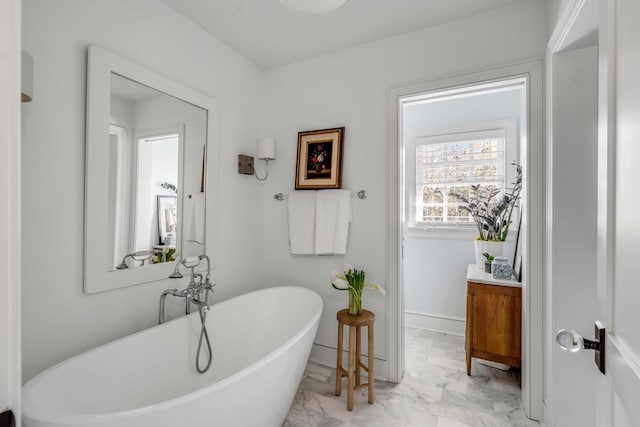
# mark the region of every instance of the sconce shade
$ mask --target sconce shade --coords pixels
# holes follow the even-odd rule
[[[288,8],[299,12],[311,14],[321,14],[335,11],[346,5],[351,0],[280,0],[283,5]]]
[[[271,137],[263,137],[258,139],[258,159],[265,160],[276,160],[276,139]]]
[[[21,72],[21,102],[31,102],[33,95],[33,57],[29,54],[22,49]]]

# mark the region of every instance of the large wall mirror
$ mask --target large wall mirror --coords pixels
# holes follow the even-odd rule
[[[213,129],[212,120],[214,104],[211,99],[191,89],[99,47],[90,47],[88,58],[85,223],[85,293],[95,293],[168,278],[177,259],[205,253],[206,217],[207,154],[211,152]]]

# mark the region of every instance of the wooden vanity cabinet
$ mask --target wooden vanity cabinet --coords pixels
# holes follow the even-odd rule
[[[472,357],[483,359],[519,368],[521,364],[521,300],[521,284],[515,281],[495,280],[492,276],[477,268],[475,264],[469,266],[467,278],[467,305],[466,336],[465,345],[467,374],[470,375]]]

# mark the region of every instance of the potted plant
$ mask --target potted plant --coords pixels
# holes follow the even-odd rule
[[[378,293],[384,295],[385,293],[384,289],[377,284],[365,282],[365,274],[364,270],[358,270],[348,264],[344,267],[344,273],[333,272],[333,276],[334,278],[331,284],[334,289],[348,291],[349,300],[348,313],[352,315],[357,315],[361,314],[363,310],[362,305],[362,292],[365,288],[369,287]]]
[[[491,255],[487,252],[485,252],[482,254],[485,258],[484,265],[484,271],[487,273],[491,273],[492,261],[493,261],[495,257]]]
[[[471,185],[468,197],[452,191],[449,195],[462,202],[459,208],[470,215],[477,229],[479,234],[476,238],[476,263],[481,269],[484,265],[483,253],[487,252],[500,257],[503,253],[504,242],[507,238],[509,232],[513,210],[517,205],[522,187],[522,167],[518,164],[513,164],[516,168],[516,179],[512,188],[507,190],[500,196],[501,191],[491,186]]]

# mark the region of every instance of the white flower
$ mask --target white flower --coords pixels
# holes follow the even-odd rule
[[[151,259],[153,263],[157,263],[158,261],[158,256],[155,255],[151,257]]]
[[[170,250],[167,246],[163,247],[162,250],[163,254],[168,254]]]
[[[332,283],[336,288],[344,290],[348,289],[348,282],[345,280],[340,278],[336,278]]]
[[[318,162],[322,162],[324,160],[324,156],[321,154],[320,153],[317,157]]]
[[[350,273],[353,269],[353,267],[351,265],[347,264],[344,267],[344,273],[346,274]]]
[[[376,284],[371,283],[367,283],[366,285],[367,287],[371,287],[375,292],[382,295],[386,295],[386,291],[380,286]]]
[[[344,276],[340,273],[334,270],[333,272],[332,270],[332,276],[335,280],[335,278],[344,279]]]

